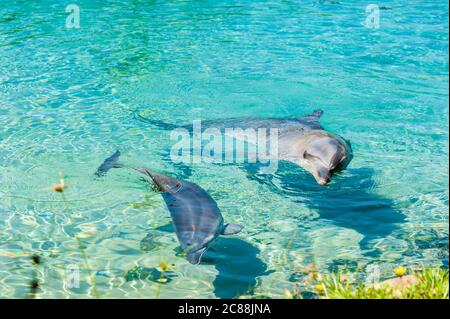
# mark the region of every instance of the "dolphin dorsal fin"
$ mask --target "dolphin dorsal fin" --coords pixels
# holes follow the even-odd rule
[[[324,111],[321,109],[317,109],[315,110],[314,110],[312,114],[310,116],[316,117],[318,119],[323,115]]]
[[[323,115],[324,111],[321,109],[315,109],[311,114],[300,117],[298,118],[301,120],[312,122],[318,122],[321,116]]]
[[[239,233],[243,228],[243,226],[238,224],[229,223],[229,224],[224,225],[224,226],[221,233],[223,235],[231,235]]]

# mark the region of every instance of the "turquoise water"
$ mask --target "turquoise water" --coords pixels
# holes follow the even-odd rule
[[[96,296],[76,240],[79,235],[100,297],[147,298],[283,297],[285,288],[292,289],[296,281],[305,293],[311,290],[305,271],[314,263],[321,273],[350,267],[363,282],[376,268],[382,278],[390,276],[395,266],[448,266],[448,3],[444,1],[385,1],[380,12],[380,27],[372,30],[364,26],[366,1],[170,1],[76,0],[80,8],[80,29],[66,29],[65,5],[59,1],[10,1],[0,3],[0,297],[26,298],[33,277],[41,282],[35,298],[82,298]],[[173,164],[166,154],[172,143],[167,132],[135,119],[135,113],[177,124],[186,124],[195,120],[245,116],[290,117],[306,114],[317,107],[325,110],[321,123],[328,130],[351,140],[355,156],[348,168],[327,187],[318,186],[309,174],[292,165],[282,165],[274,176],[256,176],[236,165],[197,164],[187,167]],[[219,238],[205,256],[205,264],[193,266],[175,252],[178,244],[174,233],[165,226],[171,221],[162,197],[153,191],[130,170],[111,170],[105,178],[95,180],[93,174],[100,163],[117,149],[121,149],[123,161],[190,180],[202,186],[217,200],[226,221],[244,224],[246,229],[238,235]],[[154,272],[160,261],[174,265],[166,283],[156,282]],[[72,288],[67,279],[70,265],[80,267],[80,286]],[[51,189],[62,173],[66,182],[65,198]],[[38,253],[42,258],[42,265],[32,265],[29,255]]]

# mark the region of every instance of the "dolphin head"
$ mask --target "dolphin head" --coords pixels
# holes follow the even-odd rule
[[[210,235],[201,234],[197,234],[191,231],[185,231],[177,233],[180,243],[181,248],[184,252],[188,261],[192,264],[199,264],[203,255],[208,248],[209,243],[210,243],[214,236]]]
[[[334,173],[345,168],[351,160],[352,156],[350,143],[343,138],[329,134],[316,134],[311,137],[302,154],[301,154],[303,165],[307,171],[309,171],[320,185],[327,185],[331,180]]]

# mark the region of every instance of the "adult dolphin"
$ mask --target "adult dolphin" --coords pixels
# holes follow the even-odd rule
[[[105,160],[94,175],[101,176],[106,174],[109,169],[116,167],[129,167],[140,172],[151,178],[155,185],[160,190],[170,212],[174,228],[182,250],[186,253],[187,260],[192,264],[199,264],[203,255],[206,251],[211,243],[220,235],[230,235],[235,234],[241,231],[243,227],[237,224],[224,224],[224,219],[217,204],[214,200],[206,191],[196,184],[191,182],[174,178],[148,170],[147,168],[139,167],[138,168],[125,165],[118,163],[120,152],[116,151],[113,155]]]
[[[349,141],[338,135],[332,134],[328,132],[320,125],[319,120],[323,114],[323,110],[317,109],[312,114],[292,119],[283,119],[271,118],[267,119],[249,118],[235,118],[220,120],[202,121],[201,124],[202,129],[215,128],[220,130],[223,134],[227,134],[227,130],[233,131],[233,136],[237,139],[249,139],[245,131],[249,129],[257,130],[263,128],[267,132],[272,128],[278,129],[278,153],[277,159],[292,162],[302,167],[310,173],[320,185],[327,185],[331,180],[333,174],[346,168],[353,157],[352,147]],[[137,118],[164,129],[174,129],[178,127],[161,121],[144,118],[136,113]],[[180,126],[192,130],[192,125]]]

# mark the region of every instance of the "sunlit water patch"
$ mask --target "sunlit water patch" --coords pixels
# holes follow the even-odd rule
[[[384,1],[378,30],[364,27],[366,2],[330,1],[223,1],[76,1],[81,11],[79,29],[66,29],[65,4],[49,1],[11,1],[0,5],[0,121],[0,297],[82,298],[87,296],[145,298],[183,298],[280,297],[297,282],[306,291],[311,288],[304,282],[313,264],[321,273],[350,267],[364,280],[373,267],[378,267],[382,276],[389,276],[395,266],[448,265],[448,3]],[[294,117],[309,113],[317,107],[326,111],[321,121],[325,128],[351,140],[355,156],[349,167],[327,187],[318,186],[310,175],[294,165],[282,164],[276,173],[268,176],[255,175],[254,167],[200,163],[190,166],[175,165],[167,154],[172,144],[168,132],[136,119],[136,114],[182,126],[195,120],[247,116],[274,117]],[[97,166],[118,148],[125,163],[143,166],[193,181],[209,192],[216,200],[226,221],[246,225],[239,235],[219,238],[205,255],[203,265],[190,265],[180,253],[164,201],[137,173],[126,169],[113,169],[103,178],[93,178]],[[71,265],[80,271],[79,286],[70,285]],[[51,190],[63,174],[67,187],[63,194]],[[34,277],[39,283],[38,289],[30,295],[30,284]],[[40,254],[42,263],[33,265],[31,255]],[[166,274],[160,267],[161,263],[171,265]],[[82,252],[88,256],[88,270]]]

